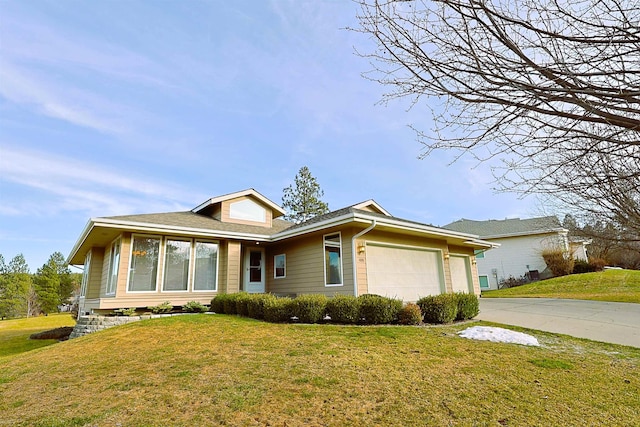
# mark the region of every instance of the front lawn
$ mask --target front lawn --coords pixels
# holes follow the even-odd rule
[[[458,426],[640,425],[640,350],[533,331],[543,346],[535,347],[468,340],[457,336],[456,332],[473,324],[427,327],[272,324],[235,316],[205,314],[141,321],[0,360],[0,425],[23,426],[182,426],[234,425],[249,426],[326,426],[411,425]]]
[[[505,289],[482,292],[482,297],[494,298],[523,297],[558,298],[621,302],[640,303],[640,271],[632,270],[606,270],[602,272],[576,274],[540,281],[521,286]]]
[[[42,347],[57,343],[57,340],[30,340],[29,337],[32,334],[65,326],[74,326],[75,322],[70,313],[62,313],[45,316],[4,320],[0,321],[0,357],[18,354]]]

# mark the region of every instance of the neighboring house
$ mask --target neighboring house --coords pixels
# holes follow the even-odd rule
[[[550,276],[542,256],[542,251],[546,249],[560,249],[572,252],[575,258],[587,259],[585,246],[588,242],[582,241],[568,242],[568,230],[563,227],[555,216],[548,216],[528,219],[514,219],[479,221],[464,219],[446,225],[442,228],[478,235],[481,239],[500,244],[500,247],[489,252],[478,251],[476,255],[480,286],[481,290],[490,289],[497,289],[499,282],[510,277],[518,278],[527,274],[532,278],[544,278]]]
[[[487,250],[494,245],[475,236],[396,218],[372,200],[316,217],[298,225],[279,219],[285,213],[282,208],[252,189],[210,199],[190,211],[97,218],[91,218],[68,257],[69,264],[84,266],[79,313],[108,313],[114,309],[134,307],[143,308],[168,301],[177,306],[193,300],[208,304],[216,294],[244,291],[255,293],[268,292],[284,295],[319,293],[329,295],[375,293],[413,301],[422,296],[455,291],[480,293],[473,251]]]

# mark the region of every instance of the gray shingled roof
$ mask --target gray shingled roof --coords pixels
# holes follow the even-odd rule
[[[433,225],[423,223],[404,219],[366,210],[357,209],[350,206],[330,212],[326,214],[320,215],[298,224],[291,226],[286,230],[292,230],[310,225],[311,224],[317,223],[334,218],[336,218],[349,213],[358,213],[380,218],[390,219],[416,225],[433,227]]]
[[[231,232],[264,235],[268,236],[282,231],[292,226],[294,223],[279,219],[274,219],[271,228],[267,228],[259,226],[240,224],[220,221],[211,217],[194,213],[190,211],[178,212],[147,214],[130,215],[106,217],[103,219],[169,226],[185,227],[205,230]]]
[[[462,219],[446,225],[441,228],[443,228],[455,231],[479,235],[481,239],[497,236],[510,235],[537,234],[556,231],[563,228],[559,221],[555,216],[542,217],[526,219],[514,218],[516,219],[495,220],[479,221],[466,219]]]

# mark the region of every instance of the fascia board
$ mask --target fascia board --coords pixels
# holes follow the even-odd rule
[[[355,222],[355,217],[354,213],[348,213],[338,217],[329,219],[316,223],[311,224],[307,226],[303,226],[289,231],[285,230],[271,236],[271,241],[280,241],[289,238],[310,233],[335,226],[346,224],[351,222]]]
[[[213,204],[240,197],[249,195],[253,196],[268,206],[282,215],[286,214],[285,210],[264,196],[254,189],[248,189],[237,192],[215,197],[208,200],[191,210],[192,212],[196,213],[209,206]]]
[[[95,224],[95,219],[91,218],[86,224],[80,236],[74,245],[69,255],[66,260],[70,265],[71,259],[75,256],[77,252],[87,238],[93,228]]]
[[[277,241],[340,225],[346,224],[352,222],[360,222],[369,224],[375,220],[378,226],[389,226],[398,229],[409,231],[417,231],[444,238],[456,238],[463,239],[465,244],[490,248],[494,248],[499,246],[499,244],[482,240],[476,235],[445,230],[430,226],[415,224],[409,224],[402,221],[378,217],[379,216],[370,216],[359,212],[357,213],[350,213],[314,224],[296,229],[288,232],[286,231],[273,235],[271,241]]]

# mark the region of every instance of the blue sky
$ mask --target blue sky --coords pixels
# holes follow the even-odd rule
[[[372,42],[364,35],[343,29],[357,26],[356,5],[349,1],[40,1],[0,0],[0,252],[7,261],[22,252],[33,272],[56,250],[67,255],[90,217],[187,210],[212,197],[252,187],[277,203],[301,166],[308,166],[325,192],[324,199],[333,210],[372,198],[396,216],[440,226],[463,217],[478,219],[534,216],[534,201],[509,194],[493,194],[489,167],[465,158],[448,167],[455,153],[440,153],[419,161],[421,146],[408,124],[427,131],[432,128],[429,107],[422,103],[409,110],[407,101],[378,105],[385,88],[360,77],[371,65],[353,52],[372,50]]]

